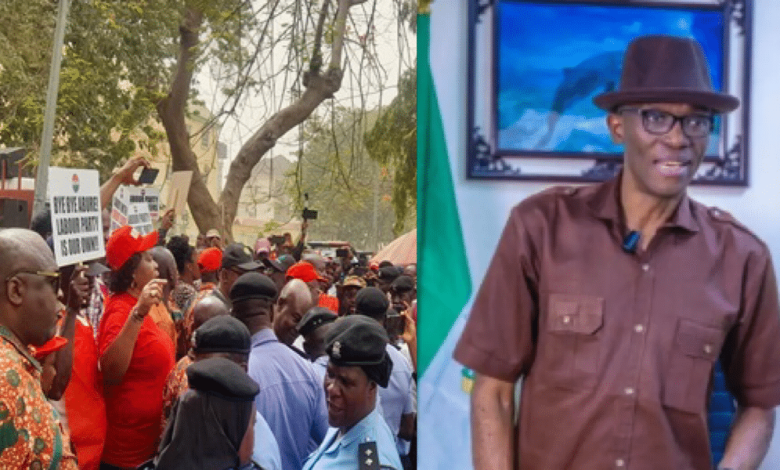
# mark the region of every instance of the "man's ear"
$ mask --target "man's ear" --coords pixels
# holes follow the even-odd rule
[[[26,286],[16,277],[11,277],[6,283],[6,295],[9,302],[13,305],[17,307],[23,303],[24,295],[26,290]]]
[[[612,142],[616,144],[622,144],[624,141],[624,130],[625,132],[623,117],[616,113],[609,113],[606,119],[608,128],[610,132]]]

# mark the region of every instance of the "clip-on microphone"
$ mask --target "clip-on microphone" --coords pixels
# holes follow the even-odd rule
[[[622,249],[627,253],[635,253],[640,239],[640,232],[636,230],[632,230],[625,236],[623,240]]]

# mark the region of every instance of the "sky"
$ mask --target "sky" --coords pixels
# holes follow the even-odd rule
[[[377,0],[376,9],[373,13],[374,21],[374,44],[369,49],[371,55],[375,56],[377,65],[361,81],[367,109],[389,104],[397,93],[397,82],[401,73],[412,66],[416,60],[416,38],[406,25],[399,32],[396,1]],[[224,118],[220,141],[226,144],[228,161],[232,161],[242,145],[265,121],[272,114],[290,103],[292,95],[290,77],[285,81],[283,74],[270,81],[266,92],[260,94],[248,93],[236,109],[236,115]],[[225,100],[213,75],[219,70],[206,66],[201,69],[193,86],[197,88],[207,107],[213,112],[218,112]],[[336,94],[336,99],[342,107],[361,107],[361,92],[357,77],[345,73],[341,88]],[[372,12],[373,0],[351,8],[350,39],[355,40],[357,35],[363,34]],[[265,157],[284,156],[292,160],[299,146],[297,129],[291,129]],[[263,51],[267,56],[264,75],[269,76],[271,71],[278,71],[288,63],[286,47],[278,44],[275,48]],[[351,64],[361,60],[361,49],[353,43],[345,47],[345,57]],[[291,21],[283,16],[269,26],[272,35]],[[314,112],[325,110],[323,102]],[[327,52],[324,61],[330,60]],[[227,167],[223,172],[223,179],[227,172]]]

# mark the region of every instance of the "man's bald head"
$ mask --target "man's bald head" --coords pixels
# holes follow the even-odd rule
[[[294,342],[298,334],[296,327],[304,315],[314,304],[309,286],[301,280],[297,279],[291,279],[283,288],[277,300],[273,325],[274,331],[281,342],[290,345]]]
[[[19,269],[49,270],[56,271],[57,267],[52,251],[43,238],[38,234],[31,230],[16,228],[0,229],[0,278],[5,279]]]
[[[58,310],[56,288],[51,282],[56,279],[52,274],[58,270],[52,251],[41,236],[31,230],[15,228],[0,230],[0,278],[5,280],[0,299],[0,323],[11,331],[23,345],[41,346],[55,335]]]
[[[193,331],[198,329],[205,322],[214,317],[221,315],[227,315],[230,313],[226,304],[216,297],[212,295],[208,295],[198,302],[193,309]]]

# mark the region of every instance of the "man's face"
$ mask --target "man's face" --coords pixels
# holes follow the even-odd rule
[[[641,112],[626,111],[618,114],[609,114],[608,124],[615,143],[624,143],[624,187],[658,199],[667,199],[677,197],[683,194],[694,176],[706,152],[709,136],[692,138],[683,133],[680,121],[676,122],[670,131],[661,135],[652,134],[645,129]],[[687,104],[675,103],[650,103],[630,107],[642,110],[654,110],[666,112],[678,116],[706,113]]]
[[[362,368],[355,366],[337,366],[329,362],[324,382],[324,386],[327,398],[328,420],[331,426],[347,430],[351,428],[371,412],[375,404],[376,389],[377,385],[369,380]]]
[[[26,344],[40,346],[47,342],[55,335],[58,312],[57,295],[56,291],[59,283],[56,277],[47,274],[57,272],[57,267],[48,249],[46,259],[31,260],[9,277],[6,288],[17,289],[21,296],[20,314],[22,317],[20,339]]]
[[[189,270],[191,277],[195,280],[201,279],[201,274],[199,266],[197,262],[197,256],[195,251],[193,250],[192,254],[189,261],[185,265],[185,270]]]
[[[326,354],[326,335],[333,323],[327,323],[322,325],[306,335],[304,338],[303,347],[304,350],[311,360],[314,360]]]
[[[222,268],[219,273],[220,289],[225,293],[229,293],[235,281],[245,272],[237,267],[231,267],[229,268]]]
[[[391,304],[399,313],[404,310],[410,306],[413,299],[413,290],[400,291],[393,289],[390,290],[391,298]],[[398,306],[400,306],[402,305],[405,307],[400,310]]]
[[[354,286],[344,286],[341,291],[341,297],[339,300],[340,305],[343,305],[343,310],[346,315],[351,315],[355,313],[355,301],[357,293],[360,289],[360,287]]]
[[[292,345],[298,335],[297,326],[311,304],[304,298],[300,295],[290,293],[286,296],[280,296],[276,304],[276,308],[274,317],[273,328],[276,335],[281,342],[288,345]]]
[[[320,281],[318,280],[314,280],[307,283],[309,287],[311,294],[312,301],[315,306],[319,302],[319,297],[322,291]]]

